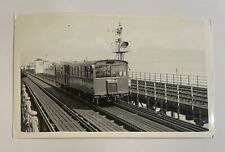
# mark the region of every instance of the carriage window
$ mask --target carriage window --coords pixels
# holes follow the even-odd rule
[[[81,77],[84,78],[85,76],[85,70],[84,66],[81,66],[81,73],[82,71]]]
[[[76,77],[79,77],[78,72],[78,66],[75,67],[76,71]]]
[[[77,78],[76,66],[74,66],[74,74]]]
[[[80,76],[82,79],[83,75],[83,68],[84,67],[80,66]]]
[[[86,79],[87,75],[87,70],[85,65],[84,67],[84,76]]]
[[[123,77],[127,76],[126,67],[126,65],[100,65],[95,68],[96,72],[96,78],[103,77]]]
[[[87,66],[85,66],[85,78],[88,78],[89,74],[88,76],[88,71],[89,71]]]
[[[126,72],[126,65],[112,65],[111,67],[112,77],[123,77],[127,75]]]
[[[100,66],[96,66],[95,71],[96,69],[96,78],[105,77],[111,77],[111,66],[109,65],[98,65]]]
[[[75,65],[74,69],[75,75],[77,78],[77,67]]]
[[[89,68],[90,69],[89,72],[89,77],[92,78],[93,76],[93,69],[91,65]]]
[[[81,66],[79,66],[78,71],[78,77],[81,77],[82,71],[81,70]]]
[[[85,78],[85,73],[86,75],[85,71],[86,73],[85,68],[85,66],[82,67],[83,72],[82,70],[83,74],[82,77]]]
[[[81,75],[81,69],[79,65],[78,67],[78,77],[81,77],[80,73]]]
[[[126,71],[124,71],[123,74],[123,76],[126,76]]]
[[[123,76],[123,72],[121,71],[119,71],[119,76]]]
[[[70,69],[70,72],[72,76],[73,74],[73,65]]]
[[[73,75],[75,75],[75,71],[74,67],[76,66],[73,66],[72,69]]]
[[[89,70],[88,66],[85,66],[85,77],[88,78],[89,78]]]
[[[85,73],[86,75],[85,70],[85,66],[83,66],[82,69],[82,78],[85,78]]]
[[[91,77],[90,76],[90,70],[89,66],[86,66],[87,72],[87,78]]]
[[[75,66],[73,66],[72,69],[73,74],[71,75],[75,76]]]

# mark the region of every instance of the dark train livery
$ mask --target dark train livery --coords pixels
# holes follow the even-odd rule
[[[92,98],[97,104],[101,101],[113,101],[121,98],[128,95],[129,90],[128,81],[128,64],[126,61],[120,60],[111,59],[109,60],[86,61],[82,62],[72,62],[66,63],[56,64],[55,69],[55,80],[56,84],[66,88],[71,88],[75,90],[80,93],[84,94]]]

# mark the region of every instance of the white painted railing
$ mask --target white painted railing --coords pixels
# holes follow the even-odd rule
[[[189,75],[175,74],[159,73],[155,73],[137,72],[129,72],[129,75],[130,79],[139,80],[150,81],[155,82],[168,83],[173,84],[184,85],[198,87],[207,88],[207,80],[206,76],[196,75]]]

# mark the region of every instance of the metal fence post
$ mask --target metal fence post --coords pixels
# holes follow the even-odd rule
[[[166,106],[165,110],[167,111],[167,83],[165,83],[165,106]]]
[[[139,81],[137,79],[137,85],[136,98],[137,96],[136,102],[136,106],[139,107],[139,87],[138,83]]]
[[[190,87],[190,75],[188,75],[188,84]]]
[[[191,93],[192,105],[192,111],[193,109],[193,105],[194,99],[194,95],[193,91],[194,93],[193,88],[191,85]]]
[[[177,108],[178,120],[180,117],[179,118],[180,111],[180,106],[179,93],[179,85],[177,83],[177,102],[178,100]]]
[[[154,96],[156,102],[156,82],[154,82]]]
[[[161,74],[160,72],[160,83],[162,83],[162,79]]]
[[[168,83],[168,74],[166,74],[166,83]]]
[[[146,73],[144,71],[144,81],[146,81]]]
[[[180,85],[182,85],[182,75],[180,75]]]
[[[154,73],[154,82],[156,82],[156,73]]]
[[[198,88],[199,84],[198,80],[199,82],[198,78],[199,79],[197,74],[197,86]]]
[[[147,85],[146,87],[147,84],[145,79],[144,83],[145,91],[145,97],[146,107],[148,110],[148,106],[147,95]]]
[[[151,73],[149,73],[149,81],[151,81]]]
[[[173,76],[173,85],[175,82],[174,73]]]

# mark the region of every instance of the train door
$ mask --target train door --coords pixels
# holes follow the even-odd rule
[[[68,86],[69,84],[69,78],[70,70],[69,65],[64,65],[64,70],[65,78],[64,76],[65,80],[65,85]]]

